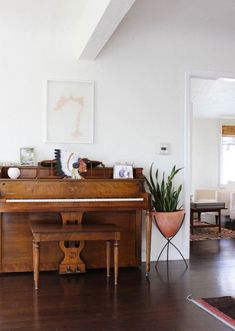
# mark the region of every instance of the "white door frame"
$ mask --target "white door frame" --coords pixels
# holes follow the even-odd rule
[[[235,79],[235,73],[205,71],[195,70],[185,72],[185,98],[184,129],[184,161],[185,167],[184,176],[185,198],[185,209],[188,221],[188,233],[190,233],[190,196],[191,184],[192,162],[192,116],[193,118],[191,99],[191,78],[213,79],[224,78],[230,78]],[[188,241],[188,252],[190,247]]]

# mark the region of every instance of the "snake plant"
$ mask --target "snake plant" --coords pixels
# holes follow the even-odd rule
[[[145,176],[145,180],[147,184],[149,191],[152,196],[152,203],[155,211],[160,212],[170,212],[178,210],[179,198],[182,189],[182,185],[179,185],[176,189],[173,184],[173,180],[176,175],[182,168],[176,169],[176,166],[174,165],[169,176],[165,180],[165,174],[164,172],[161,180],[159,177],[159,173],[158,169],[154,172],[153,167],[154,163],[152,163],[150,168],[149,179]]]

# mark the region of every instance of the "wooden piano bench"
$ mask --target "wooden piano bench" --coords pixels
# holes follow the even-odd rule
[[[51,223],[33,221],[30,225],[33,237],[33,265],[34,283],[35,289],[39,289],[39,275],[40,253],[40,242],[81,241],[106,241],[106,255],[107,277],[111,276],[110,275],[110,242],[113,241],[114,243],[114,284],[117,285],[118,275],[118,264],[119,250],[120,232],[118,227],[112,224],[100,224],[78,225],[66,225]]]

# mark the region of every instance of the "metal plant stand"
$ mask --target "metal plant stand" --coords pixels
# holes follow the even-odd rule
[[[183,224],[185,217],[185,213],[182,219],[181,223],[174,235],[170,237],[165,236],[161,230],[161,229],[158,224],[156,219],[154,215],[155,221],[155,223],[159,231],[162,235],[167,241],[163,248],[162,249],[157,259],[156,263],[155,268],[157,268],[157,265],[162,254],[165,249],[167,249],[167,264],[169,260],[169,248],[171,244],[178,252],[182,258],[186,266],[187,269],[188,267],[188,265],[183,255],[174,243],[172,243],[172,239],[174,238],[181,228]]]

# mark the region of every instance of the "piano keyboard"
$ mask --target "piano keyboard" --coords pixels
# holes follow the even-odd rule
[[[53,203],[80,202],[116,202],[135,201],[144,201],[144,198],[73,198],[69,199],[65,198],[55,199],[51,199],[47,198],[43,199],[39,198],[40,199],[6,199],[6,202],[9,203]]]

